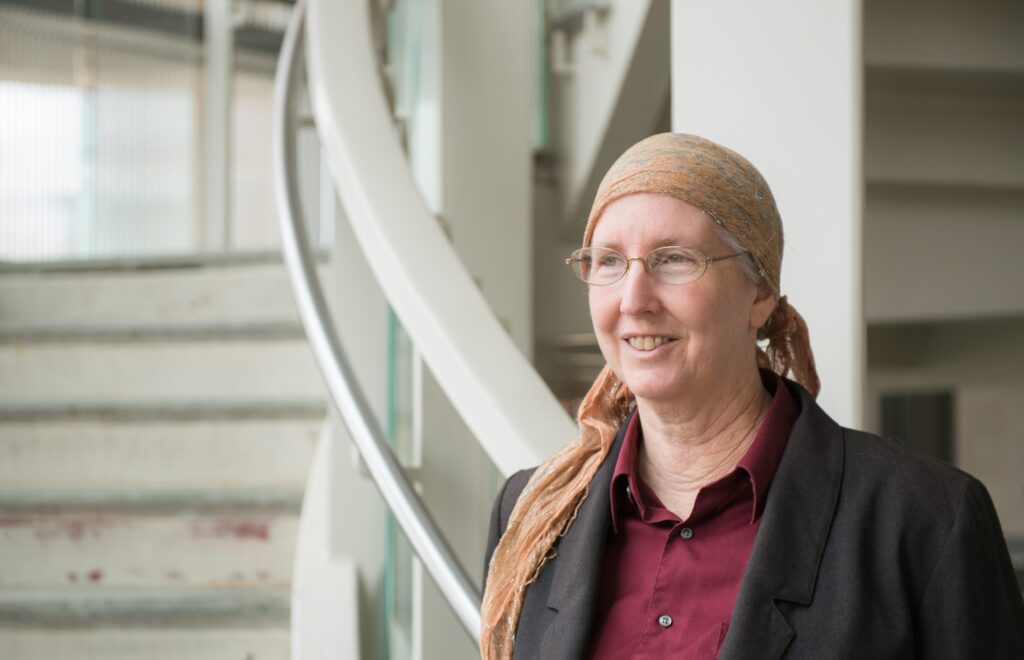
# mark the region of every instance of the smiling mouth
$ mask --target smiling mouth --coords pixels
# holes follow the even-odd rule
[[[635,349],[642,351],[650,351],[672,340],[672,338],[663,336],[635,336],[626,338],[626,341]]]

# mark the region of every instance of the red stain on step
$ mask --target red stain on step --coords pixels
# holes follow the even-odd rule
[[[33,534],[37,539],[44,540],[59,538],[64,538],[74,541],[80,541],[87,536],[98,537],[103,531],[124,522],[111,517],[99,516],[32,515],[17,515],[13,516],[0,516],[0,530],[11,530],[21,528],[31,528]]]
[[[78,581],[78,575],[74,572],[68,572],[67,577],[68,581],[74,583]]]
[[[269,524],[265,521],[249,519],[218,519],[197,522],[193,527],[193,534],[198,537],[232,538],[242,540],[268,541],[270,536]]]
[[[220,521],[218,531],[223,535],[233,536],[240,539],[253,539],[263,541],[269,540],[269,526],[264,521]]]
[[[27,526],[31,524],[35,520],[40,517],[24,516],[2,516],[0,519],[0,528],[13,528]]]
[[[87,575],[89,582],[96,583],[102,580],[103,574],[101,570],[97,569],[92,569]]]

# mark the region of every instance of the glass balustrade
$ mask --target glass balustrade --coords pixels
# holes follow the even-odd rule
[[[395,118],[401,128],[407,148],[416,149],[416,137],[421,128],[423,98],[420,84],[423,40],[431,38],[429,33],[424,34],[424,0],[395,0],[385,19],[385,55]],[[384,647],[388,660],[404,660],[414,657],[414,598],[414,551],[389,511],[386,529],[385,606],[383,626],[385,632]],[[414,362],[418,360],[410,339],[393,313],[389,315],[388,367],[388,436],[400,461],[407,466],[416,465],[414,430]]]

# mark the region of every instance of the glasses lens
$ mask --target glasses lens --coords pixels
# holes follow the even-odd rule
[[[589,284],[603,285],[612,283],[621,278],[625,271],[627,262],[623,255],[613,250],[606,248],[581,248],[572,254],[571,261],[574,271],[579,278]]]
[[[700,277],[706,265],[706,260],[703,254],[694,249],[675,246],[667,246],[650,251],[646,260],[651,273],[659,280],[668,284],[681,284],[693,281]]]

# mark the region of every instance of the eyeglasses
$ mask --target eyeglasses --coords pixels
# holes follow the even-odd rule
[[[587,247],[576,250],[565,262],[573,271],[578,278],[590,285],[603,286],[614,284],[625,276],[632,261],[640,261],[644,263],[645,270],[659,281],[671,285],[680,285],[696,281],[706,272],[708,265],[747,254],[743,252],[722,256],[710,257],[695,248],[675,246],[665,246],[654,249],[644,257],[629,258],[614,249],[599,247]]]

